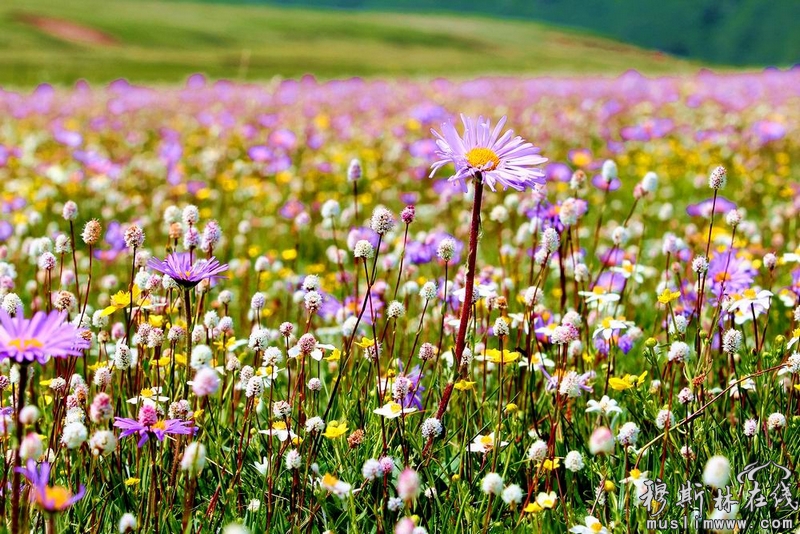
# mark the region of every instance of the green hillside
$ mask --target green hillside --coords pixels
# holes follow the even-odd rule
[[[473,76],[477,74],[605,73],[614,75],[631,68],[650,73],[669,73],[696,70],[697,65],[662,54],[575,32],[557,30],[541,23],[460,16],[339,11],[165,1],[99,0],[6,0],[0,4],[0,85],[27,86],[42,82],[69,84],[81,78],[100,83],[120,77],[143,82],[171,82],[183,80],[189,73],[204,72],[211,76],[251,80],[311,73],[323,77],[387,75],[426,75]]]
[[[800,1],[794,0],[518,0],[499,0],[492,2],[480,0],[331,0],[214,0],[218,1],[271,4],[341,7],[350,9],[436,11],[454,11],[543,21],[586,30],[626,42],[676,55],[721,64],[752,66],[774,65],[787,66],[800,62],[800,32],[796,32],[796,24],[800,19]]]

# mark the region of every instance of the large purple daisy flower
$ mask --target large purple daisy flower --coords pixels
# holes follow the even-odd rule
[[[539,149],[518,136],[514,137],[513,130],[508,130],[500,135],[507,118],[503,117],[492,130],[490,121],[478,116],[477,120],[461,115],[464,126],[464,135],[459,136],[453,124],[448,122],[442,125],[442,134],[432,130],[437,139],[437,155],[440,159],[432,165],[431,178],[440,169],[451,162],[455,168],[455,174],[447,179],[451,182],[457,182],[463,191],[467,190],[466,181],[480,173],[485,183],[494,191],[498,183],[505,189],[510,188],[520,191],[545,183],[545,174],[543,170],[533,167],[548,161],[539,154]]]
[[[82,350],[89,348],[89,342],[80,337],[81,330],[66,321],[66,313],[53,311],[47,314],[38,311],[31,319],[24,319],[22,308],[18,308],[14,318],[4,310],[0,310],[0,360],[8,358],[20,363],[28,363],[36,361],[42,364],[46,363],[50,357],[57,357],[79,356]]]
[[[49,486],[49,481],[51,468],[49,462],[43,462],[37,471],[36,463],[33,459],[29,459],[25,468],[17,468],[18,472],[22,474],[29,482],[32,490],[29,497],[43,510],[50,513],[63,511],[69,508],[83,497],[85,493],[85,487],[81,485],[77,494],[73,494],[69,489],[59,486]]]
[[[216,258],[207,259],[201,259],[193,263],[191,254],[173,252],[163,260],[152,258],[147,263],[148,267],[170,277],[183,287],[192,288],[202,281],[208,279],[212,281],[225,278],[220,273],[227,271],[229,265],[220,263]]]

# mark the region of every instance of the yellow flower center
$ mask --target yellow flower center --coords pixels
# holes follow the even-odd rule
[[[397,413],[401,412],[402,408],[400,404],[395,402],[391,402],[389,407],[391,412],[393,413]]]
[[[72,493],[66,488],[59,486],[52,487],[46,486],[44,489],[43,501],[39,503],[42,507],[51,510],[61,510],[65,508],[69,500],[72,496]]]
[[[757,295],[755,290],[751,289],[748,289],[743,292],[744,297],[748,299],[752,299],[756,298]]]
[[[478,168],[485,171],[490,171],[496,169],[500,163],[500,159],[495,152],[488,148],[472,148],[466,155],[467,161],[471,167]]]
[[[731,277],[728,273],[724,272],[719,272],[721,273],[717,273],[714,277],[714,280],[719,283],[728,281],[732,278]]]
[[[486,436],[481,436],[480,439],[480,443],[485,446],[492,446],[494,441],[492,437],[488,435]]]
[[[601,295],[606,293],[607,292],[604,287],[599,286],[595,286],[592,290],[593,293],[597,295]]]
[[[146,388],[141,391],[140,396],[143,398],[148,398],[146,399],[152,398],[154,394],[152,390],[148,388]]]
[[[19,338],[15,338],[8,342],[9,345],[15,347],[19,350],[26,350],[30,348],[42,348],[43,344],[39,340],[31,338],[27,339]]]
[[[580,167],[588,165],[591,161],[591,157],[588,153],[584,152],[576,152],[572,158],[575,165]]]
[[[593,523],[590,527],[591,530],[595,532],[599,532],[602,531],[603,527],[601,523],[599,522],[595,522],[597,523]]]
[[[164,430],[166,429],[166,425],[165,421],[161,420],[156,422],[156,423],[152,425],[151,429],[156,430]]]
[[[606,329],[610,328],[611,326],[611,321],[614,319],[611,317],[607,317],[603,319],[602,324],[603,328]]]
[[[321,482],[323,486],[332,487],[336,485],[339,481],[339,479],[335,477],[335,476],[328,473],[326,473],[323,477]]]

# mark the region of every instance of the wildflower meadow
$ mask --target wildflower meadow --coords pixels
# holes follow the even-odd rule
[[[800,329],[800,69],[650,78],[631,71],[618,77],[319,81],[311,77],[257,84],[212,81],[196,74],[179,86],[139,86],[124,82],[0,92],[0,448],[5,459],[0,482],[0,520],[6,532],[87,533],[483,533],[790,532],[799,527]]]

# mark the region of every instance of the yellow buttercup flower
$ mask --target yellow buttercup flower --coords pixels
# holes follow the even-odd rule
[[[626,375],[622,378],[613,377],[609,379],[609,384],[615,391],[624,391],[641,385],[644,381],[648,371],[644,371],[640,376],[630,374]]]
[[[680,292],[677,291],[675,292],[670,291],[668,288],[665,288],[659,296],[658,294],[658,302],[665,305],[670,303],[680,297]]]
[[[454,384],[454,388],[460,391],[465,391],[474,389],[476,382],[467,380],[463,378]]]
[[[237,341],[235,337],[232,337],[223,344],[222,338],[220,338],[214,342],[214,346],[220,350],[224,349],[224,350],[228,351],[232,350]]]
[[[364,349],[371,347],[375,345],[375,340],[363,336],[360,342],[355,342],[355,346],[356,345]]]
[[[120,291],[111,297],[110,305],[101,312],[101,316],[105,317],[120,309],[124,309],[129,307],[138,301],[141,291],[138,286],[134,285],[132,293],[130,292]],[[142,302],[138,305],[144,305],[150,302],[146,300]]]
[[[88,370],[94,372],[100,369],[101,368],[106,367],[106,362],[99,361],[97,362],[88,366]]]
[[[326,438],[333,439],[343,436],[347,432],[348,428],[346,422],[339,422],[335,420],[328,423],[325,431],[322,435]]]
[[[340,360],[341,356],[341,351],[338,349],[334,349],[328,357],[322,358],[326,361],[331,362],[335,362]]]
[[[496,349],[490,349],[485,352],[486,359],[494,363],[502,364],[506,364],[511,363],[515,361],[520,358],[520,353],[515,351],[513,352],[506,349],[503,350],[502,353]]]
[[[556,470],[560,465],[560,458],[555,458],[553,459],[547,459],[542,462],[542,468],[548,471]]]
[[[544,510],[543,509],[537,502],[531,502],[522,509],[526,513],[538,513]]]

